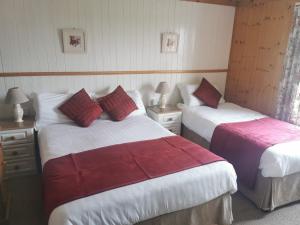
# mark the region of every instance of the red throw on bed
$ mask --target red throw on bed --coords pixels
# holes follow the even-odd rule
[[[256,120],[244,122],[221,124],[215,130],[212,139],[210,149],[215,153],[226,159],[231,163],[232,163],[237,173],[238,180],[249,187],[254,188],[257,175],[259,170],[260,158],[266,149],[276,144],[283,143],[296,140],[300,140],[300,128],[294,125],[285,122],[270,118],[265,118]]]
[[[152,140],[120,144],[68,155],[58,158],[50,160],[46,163],[43,170],[44,192],[44,199],[45,209],[48,216],[57,207],[62,204],[81,198],[123,186],[174,173],[184,170],[222,160],[222,158],[195,144],[179,136],[168,137]]]

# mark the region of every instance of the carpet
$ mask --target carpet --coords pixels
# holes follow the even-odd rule
[[[41,177],[37,175],[33,175],[29,176],[15,178],[8,181],[8,186],[13,195],[10,219],[10,225],[46,225],[43,215]],[[233,209],[234,221],[233,225],[300,225],[300,202],[289,205],[278,209],[270,213],[264,212],[256,208],[254,204],[253,204],[242,195],[239,193],[233,194]]]

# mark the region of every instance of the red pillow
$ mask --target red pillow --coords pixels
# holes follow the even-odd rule
[[[201,83],[200,85],[194,93],[193,92],[194,96],[195,96],[202,101],[208,106],[215,108],[217,108],[222,95],[217,89],[204,78],[203,78]]]
[[[132,112],[137,109],[137,107],[135,103],[127,94],[120,85],[113,92],[105,96],[100,98],[97,100],[98,102],[105,112],[107,112],[112,119],[116,121],[120,121],[124,119]]]
[[[99,117],[103,111],[100,106],[91,99],[84,89],[82,89],[70,98],[59,107],[59,110],[64,114],[71,119],[77,124],[80,126],[84,127],[88,127],[91,123]]]

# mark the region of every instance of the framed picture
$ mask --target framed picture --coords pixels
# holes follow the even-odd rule
[[[178,49],[179,39],[179,34],[171,32],[166,32],[168,33],[163,33],[162,35],[161,52],[164,53],[176,53]]]
[[[64,53],[85,53],[85,34],[83,30],[81,29],[63,29],[63,49]]]

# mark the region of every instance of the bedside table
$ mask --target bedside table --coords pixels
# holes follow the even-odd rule
[[[4,159],[6,163],[5,170],[5,178],[21,175],[30,174],[36,172],[35,147],[34,142],[34,120],[30,119],[24,119],[24,123],[18,123],[11,121],[0,121],[0,140],[2,147],[3,151]]]
[[[170,131],[175,134],[180,135],[181,131],[181,121],[182,111],[175,106],[167,106],[165,109],[161,109],[157,106],[147,107],[147,112],[148,116],[157,122]]]

